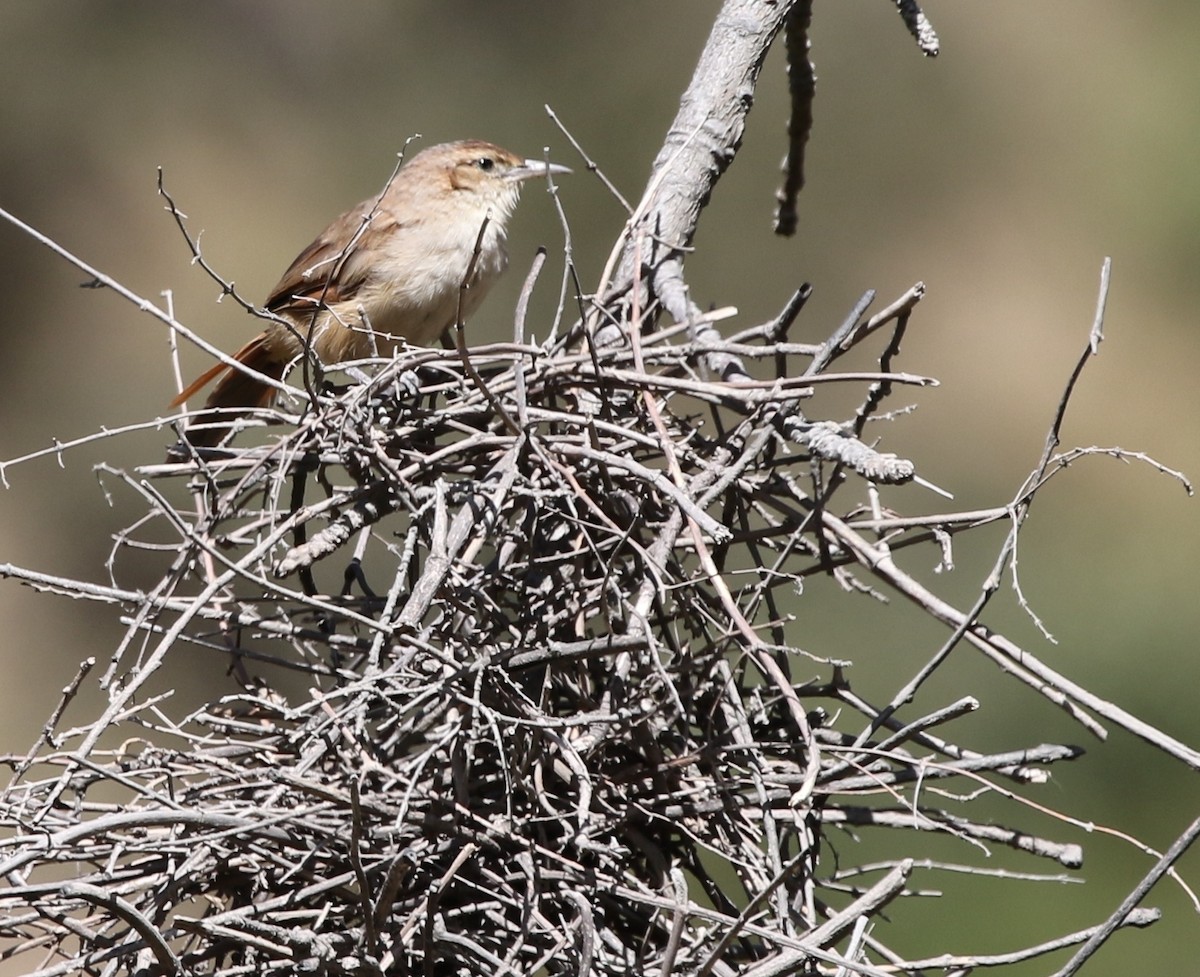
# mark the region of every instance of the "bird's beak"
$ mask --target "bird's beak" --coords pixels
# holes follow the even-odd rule
[[[508,180],[519,181],[550,175],[573,173],[570,168],[560,164],[552,163],[539,159],[525,159],[521,165],[514,167],[504,175]]]

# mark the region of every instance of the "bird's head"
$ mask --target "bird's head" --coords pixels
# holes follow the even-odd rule
[[[424,150],[412,158],[400,172],[409,179],[423,172],[439,182],[446,193],[462,201],[466,199],[492,213],[494,219],[505,222],[518,201],[521,186],[524,181],[549,174],[571,173],[568,167],[535,159],[526,159],[486,141],[469,140],[437,145]]]

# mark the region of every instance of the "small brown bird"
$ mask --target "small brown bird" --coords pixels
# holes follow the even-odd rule
[[[291,323],[294,329],[274,322],[233,355],[239,363],[276,381],[303,354],[306,341],[323,364],[391,353],[401,341],[420,346],[434,342],[455,322],[460,306],[464,317],[474,310],[507,265],[506,226],[517,203],[523,181],[542,175],[571,172],[567,167],[521,157],[484,141],[459,141],[426,148],[401,167],[385,191],[340,216],[296,258],[265,302],[265,308]],[[216,378],[204,408],[249,409],[271,405],[275,388],[220,362],[184,389],[171,404],[176,407]],[[188,430],[188,441],[197,448],[217,444],[230,428],[209,422],[205,430]],[[461,291],[477,247],[478,253],[467,292]]]

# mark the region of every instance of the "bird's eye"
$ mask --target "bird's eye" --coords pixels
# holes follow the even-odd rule
[[[495,165],[495,159],[485,156],[477,159],[476,164],[482,171],[491,171]]]

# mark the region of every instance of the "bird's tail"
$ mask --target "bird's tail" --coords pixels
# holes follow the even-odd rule
[[[253,376],[223,363],[218,363],[196,379],[172,401],[171,407],[178,406],[216,379],[217,383],[205,402],[205,409],[249,410],[269,406],[274,396],[274,388]],[[262,333],[233,354],[233,358],[248,368],[276,380],[281,378],[284,365],[268,346],[266,333]],[[206,418],[202,413],[195,420],[204,426],[198,429],[192,424],[186,432],[187,441],[194,447],[212,447],[224,439],[230,429],[230,424],[217,423],[218,417]],[[234,420],[238,415],[223,413],[219,421]]]

